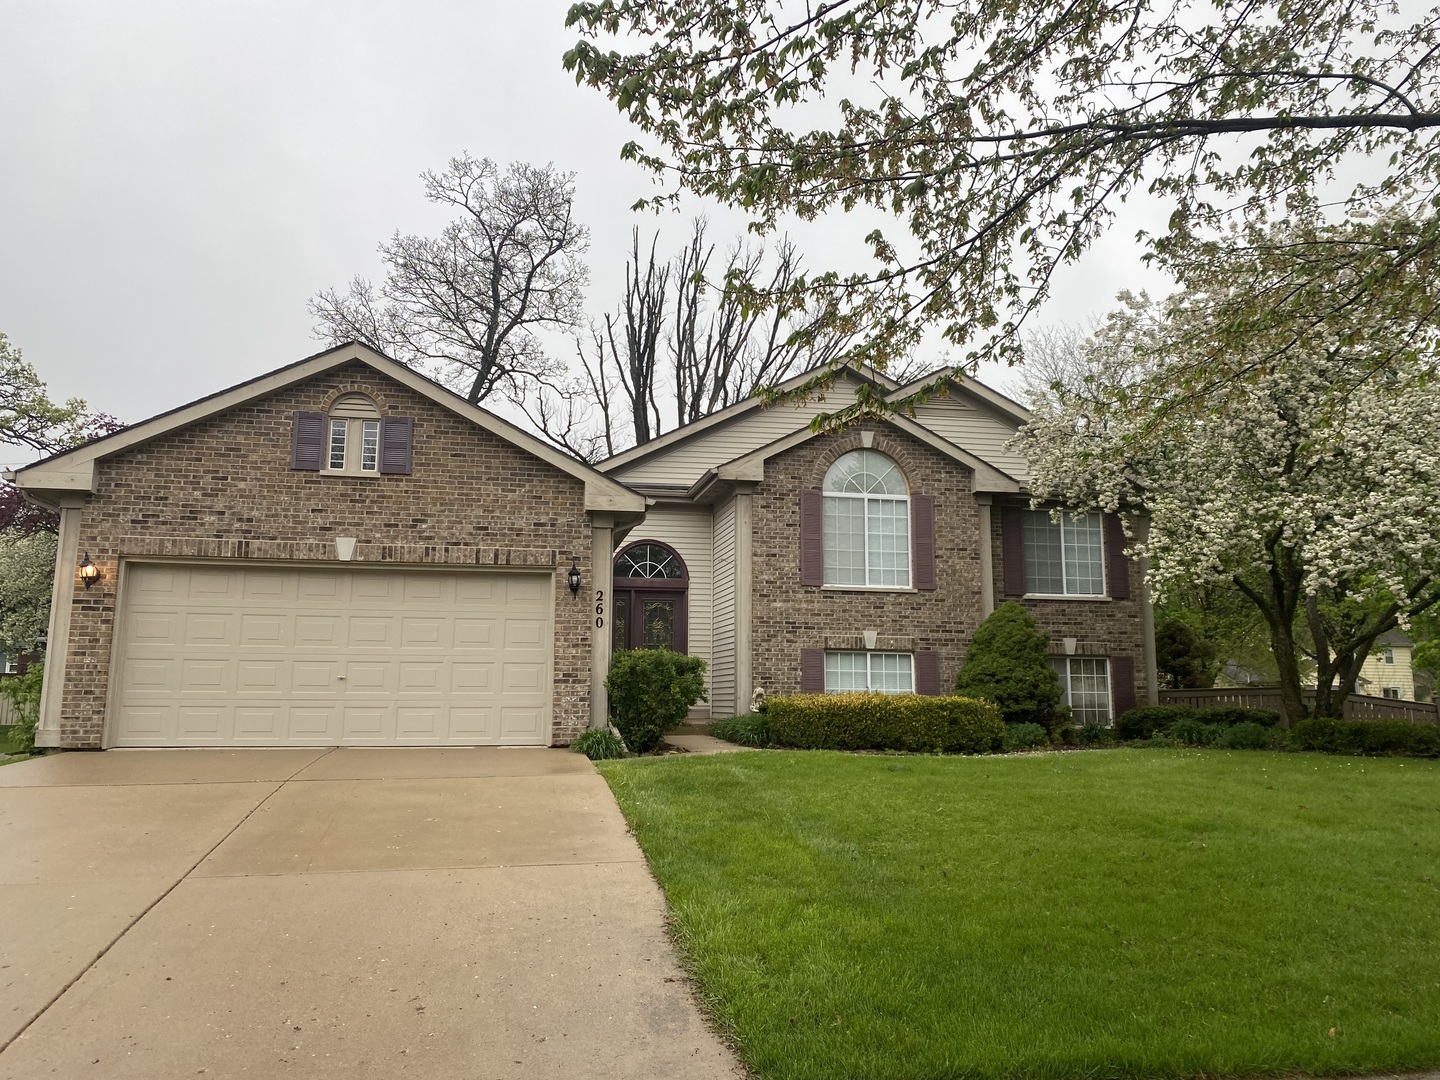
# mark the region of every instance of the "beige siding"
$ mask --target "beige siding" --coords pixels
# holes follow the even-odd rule
[[[711,509],[707,506],[692,507],[656,507],[649,510],[644,521],[625,538],[623,548],[649,539],[672,547],[685,562],[689,575],[688,604],[688,654],[704,659],[709,666],[712,660],[713,592],[713,539]]]
[[[1412,649],[1408,646],[1394,645],[1393,650],[1393,663],[1384,663],[1385,646],[1381,646],[1363,662],[1356,690],[1365,695],[1384,696],[1384,690],[1391,687],[1399,689],[1401,700],[1415,701],[1415,692],[1413,670],[1411,661]]]
[[[735,500],[733,497],[714,509],[714,550],[713,655],[711,678],[712,696],[712,716],[724,717],[736,714],[735,688],[736,672],[735,664],[736,532]]]
[[[953,397],[933,399],[917,408],[915,418],[922,425],[954,444],[978,456],[1022,482],[1028,480],[1028,470],[1023,457],[1005,444],[1015,435],[1017,428],[988,410]]]
[[[853,402],[854,384],[842,381],[825,396],[793,404],[783,404],[756,410],[727,424],[722,424],[651,458],[615,470],[610,475],[624,483],[692,484],[708,470],[782,438],[805,426],[818,414],[840,410]]]

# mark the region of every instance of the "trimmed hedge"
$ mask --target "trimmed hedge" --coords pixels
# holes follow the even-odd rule
[[[1162,733],[1170,735],[1176,724],[1194,724],[1219,727],[1253,724],[1268,728],[1278,725],[1280,717],[1277,711],[1230,706],[1212,706],[1199,709],[1181,705],[1157,705],[1138,707],[1127,711],[1117,721],[1115,731],[1121,740],[1144,740]]]
[[[614,724],[629,749],[636,753],[649,753],[659,745],[665,733],[679,725],[686,717],[691,706],[708,698],[704,682],[705,662],[699,658],[663,649],[641,649],[620,652],[613,657],[606,685]]]
[[[915,752],[988,753],[1002,749],[1007,731],[998,709],[988,702],[956,696],[889,695],[859,692],[836,694],[802,694],[771,698],[768,706],[769,736],[775,744],[808,749],[858,750],[894,750]]]
[[[726,718],[715,721],[711,727],[711,736],[739,745],[762,747],[770,745],[769,721],[766,714],[757,713]]]
[[[1301,720],[1291,730],[1291,743],[1296,749],[1359,755],[1403,755],[1419,757],[1440,757],[1440,726],[1414,724],[1400,720],[1349,721],[1321,718]]]

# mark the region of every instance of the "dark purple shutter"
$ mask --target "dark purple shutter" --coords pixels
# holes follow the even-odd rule
[[[1127,542],[1120,516],[1107,513],[1104,517],[1104,537],[1106,564],[1107,592],[1112,599],[1126,599],[1130,596],[1129,573],[1129,560],[1124,551]]]
[[[914,653],[915,687],[916,693],[923,695],[936,696],[942,694],[940,678],[939,652],[934,651],[918,651]]]
[[[1001,512],[1003,579],[1004,596],[1023,596],[1026,592],[1025,555],[1024,550],[1024,510],[1016,507],[1002,507]]]
[[[914,567],[913,572],[913,583],[916,590],[932,591],[936,589],[935,544],[935,498],[928,495],[912,495],[911,500],[911,520]]]
[[[800,663],[800,689],[802,693],[823,693],[825,688],[824,683],[824,651],[820,649],[802,649]]]
[[[325,438],[326,414],[310,412],[295,412],[292,426],[292,453],[291,468],[296,470],[319,471],[323,467]]]
[[[1113,717],[1117,719],[1137,705],[1134,658],[1130,656],[1111,656],[1109,662]]]
[[[381,419],[379,472],[383,474],[398,475],[410,475],[412,467],[412,449],[413,419],[401,417],[386,417]]]
[[[800,546],[801,586],[822,586],[824,574],[823,561],[823,496],[821,490],[808,489],[800,491]]]

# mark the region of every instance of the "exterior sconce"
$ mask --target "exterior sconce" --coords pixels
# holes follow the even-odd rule
[[[581,585],[581,575],[577,563],[577,556],[572,555],[572,565],[567,574],[567,583],[573,596],[578,597],[578,593]]]
[[[91,560],[87,550],[84,555],[79,567],[79,575],[85,588],[89,589],[92,584],[100,578],[100,570]]]

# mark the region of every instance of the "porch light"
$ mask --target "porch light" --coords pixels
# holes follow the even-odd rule
[[[91,560],[87,550],[84,554],[79,567],[79,574],[83,585],[87,589],[100,578],[100,570]]]
[[[581,575],[577,563],[578,556],[572,555],[572,565],[567,574],[567,582],[573,597],[578,595],[581,583]]]

